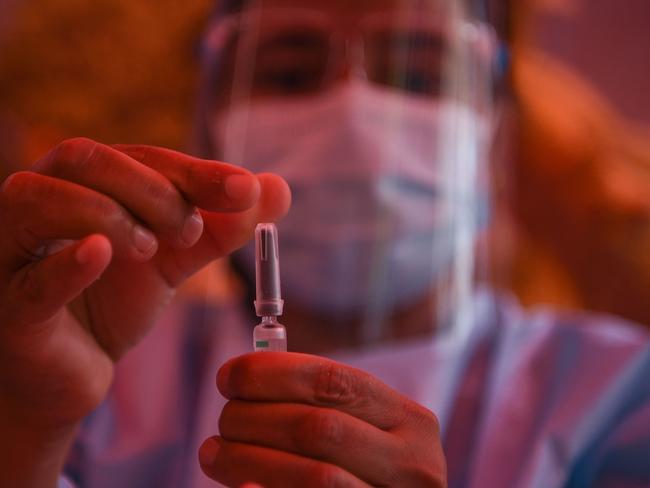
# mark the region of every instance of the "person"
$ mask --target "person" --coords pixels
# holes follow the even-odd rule
[[[268,0],[261,5],[233,2],[223,4],[210,31],[203,133],[213,156],[280,174],[292,185],[294,206],[280,226],[283,283],[290,348],[331,357],[302,354],[249,354],[227,361],[217,375],[217,387],[228,400],[219,399],[213,388],[215,366],[249,348],[253,317],[237,303],[163,309],[181,281],[210,261],[246,243],[256,222],[278,219],[288,210],[290,195],[282,179],[153,147],[107,146],[83,139],[64,142],[27,172],[14,174],[2,185],[0,242],[6,279],[2,291],[2,374],[3,483],[12,486],[54,486],[67,459],[65,475],[78,486],[213,486],[213,482],[197,473],[196,450],[206,436],[198,457],[207,476],[230,487],[252,481],[268,486],[599,486],[642,485],[650,480],[647,464],[650,351],[646,332],[619,320],[541,310],[530,314],[487,292],[466,289],[474,247],[466,243],[487,225],[485,183],[479,176],[486,131],[484,89],[476,95],[453,76],[467,76],[466,65],[483,70],[484,37],[480,28],[462,23],[463,10],[441,9],[437,2],[299,2]],[[250,276],[250,250],[245,248],[234,258],[243,276]],[[473,50],[452,35],[463,24]],[[220,436],[213,436],[218,413]]]

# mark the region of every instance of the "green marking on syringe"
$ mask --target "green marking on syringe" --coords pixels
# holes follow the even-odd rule
[[[256,343],[255,347],[258,348],[268,348],[269,346],[269,342],[267,341],[256,341]]]

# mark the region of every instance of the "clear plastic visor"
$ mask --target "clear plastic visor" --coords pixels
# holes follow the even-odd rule
[[[284,177],[292,188],[293,202],[289,215],[278,225],[282,289],[291,347],[292,329],[302,328],[299,341],[317,341],[326,349],[362,346],[418,337],[461,337],[473,327],[477,277],[481,273],[477,245],[489,219],[489,176],[486,165],[490,136],[493,40],[487,27],[466,18],[458,4],[447,2],[363,2],[354,8],[335,7],[336,3],[302,1],[299,8],[273,2],[251,3],[241,13],[216,20],[209,33],[204,118],[211,156],[261,172],[274,172]],[[249,245],[234,258],[246,275],[253,276],[253,248]]]

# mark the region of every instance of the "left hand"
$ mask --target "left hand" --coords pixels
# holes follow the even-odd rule
[[[322,358],[303,354],[266,352],[248,354],[229,361],[219,371],[217,381],[219,390],[229,401],[223,410],[219,422],[220,435],[206,440],[201,447],[199,455],[202,468],[209,477],[228,486],[237,487],[247,482],[261,483],[265,488],[300,486],[318,487],[325,486],[373,486],[446,487],[446,466],[440,440],[438,422],[433,413],[395,391],[365,372]]]

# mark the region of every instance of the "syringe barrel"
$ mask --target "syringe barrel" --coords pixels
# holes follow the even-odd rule
[[[271,223],[262,223],[257,225],[255,233],[256,265],[256,297],[255,304],[256,314],[261,317],[266,316],[278,316],[282,315],[283,307],[283,301],[281,297],[279,257],[278,238],[278,234],[276,226]]]

